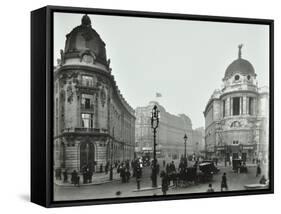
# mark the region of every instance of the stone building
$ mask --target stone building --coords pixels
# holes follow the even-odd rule
[[[241,158],[245,161],[251,161],[254,159],[267,159],[268,155],[268,128],[269,106],[269,91],[267,87],[259,88],[257,82],[255,70],[252,64],[248,61],[242,58],[242,54],[241,51],[242,45],[239,45],[238,59],[234,60],[227,68],[223,80],[223,88],[220,90],[215,90],[211,96],[204,110],[205,122],[205,139],[207,156],[212,157],[217,156],[222,160],[226,159],[228,161],[232,158]]]
[[[193,139],[193,135],[192,124],[190,118],[184,114],[176,115],[171,114],[165,110],[165,108],[155,101],[151,101],[147,106],[137,107],[135,111],[136,113],[136,152],[140,154],[153,151],[153,135],[151,127],[151,114],[153,106],[156,104],[160,112],[159,126],[157,130],[157,136],[156,140],[158,145],[157,146],[157,152],[158,156],[168,158],[177,159],[184,155],[184,135],[186,134],[188,138],[187,141],[187,154],[191,156],[194,152],[195,146],[196,144]],[[202,134],[201,140],[196,137],[196,142],[200,142],[204,139]]]
[[[205,132],[204,127],[198,127],[200,128],[193,129],[192,133],[192,137],[193,143],[192,142],[193,147],[193,150],[195,155],[200,156],[204,154],[205,152],[205,136],[204,138]]]
[[[66,35],[65,49],[61,51],[61,59],[58,60],[58,64],[55,68],[54,75],[54,167],[60,167],[79,171],[84,166],[88,166],[94,170],[102,164],[105,165],[107,161],[123,160],[132,159],[134,154],[135,132],[135,120],[134,111],[126,101],[119,90],[112,74],[111,75],[110,61],[106,56],[105,44],[98,34],[92,27],[90,18],[84,14],[81,24],[73,29],[70,33]]]

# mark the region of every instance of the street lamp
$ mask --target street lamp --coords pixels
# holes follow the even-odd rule
[[[185,147],[184,154],[185,162],[187,160],[186,147],[187,140],[188,138],[186,134],[185,133],[183,140],[184,138],[184,143]]]
[[[153,156],[152,173],[152,187],[157,187],[157,168],[156,151],[156,133],[157,133],[156,129],[158,128],[159,122],[159,111],[156,105],[155,104],[152,110],[151,117],[151,127],[153,130],[153,141],[154,145]]]

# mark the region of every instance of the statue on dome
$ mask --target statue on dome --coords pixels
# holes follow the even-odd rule
[[[61,58],[60,61],[60,65],[64,64],[64,52],[61,48],[60,50],[60,54]]]
[[[88,15],[86,13],[82,18],[81,23],[83,24],[81,25],[87,26],[91,26],[91,21]]]
[[[238,45],[238,49],[239,49],[238,55],[239,59],[242,57],[242,53],[241,50],[243,46],[243,44],[239,44],[241,45]]]

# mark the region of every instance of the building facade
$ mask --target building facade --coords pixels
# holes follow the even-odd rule
[[[177,159],[184,155],[184,135],[186,134],[188,138],[186,146],[187,154],[192,155],[196,148],[195,149],[196,141],[199,149],[199,143],[201,146],[202,138],[204,141],[203,134],[199,140],[199,132],[194,141],[192,125],[190,118],[184,114],[176,115],[171,114],[165,110],[165,108],[155,101],[151,101],[147,106],[137,107],[135,111],[136,115],[136,153],[141,154],[147,152],[152,152],[153,148],[153,133],[151,127],[151,114],[153,106],[157,105],[159,112],[160,110],[159,126],[157,130],[156,143],[157,141],[157,151],[158,155],[164,158],[168,158]]]
[[[192,136],[193,144],[192,142],[194,154],[197,156],[203,156],[205,152],[205,132],[204,127],[200,127],[195,129],[192,131]]]
[[[234,60],[227,68],[223,80],[223,88],[220,90],[215,90],[208,102],[204,110],[205,124],[205,139],[207,156],[211,158],[215,156],[228,161],[232,158],[241,158],[245,161],[251,161],[254,159],[267,159],[268,155],[268,128],[269,106],[269,91],[267,87],[259,88],[257,82],[255,70],[252,64],[248,61],[242,58],[241,50],[242,46],[239,46],[238,59]]]
[[[135,115],[134,111],[126,101],[119,90],[112,74],[111,75],[110,61],[106,56],[105,44],[102,40],[99,35],[92,27],[90,18],[84,14],[81,24],[73,29],[70,33],[66,35],[65,49],[61,51],[61,56],[55,69],[54,76],[54,168],[58,167],[80,171],[82,167],[86,166],[94,170],[101,164],[105,165],[108,162],[119,160],[121,161],[133,158],[134,153],[135,133]]]

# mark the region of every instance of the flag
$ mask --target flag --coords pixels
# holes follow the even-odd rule
[[[156,95],[156,97],[162,97],[162,94],[157,92]]]

